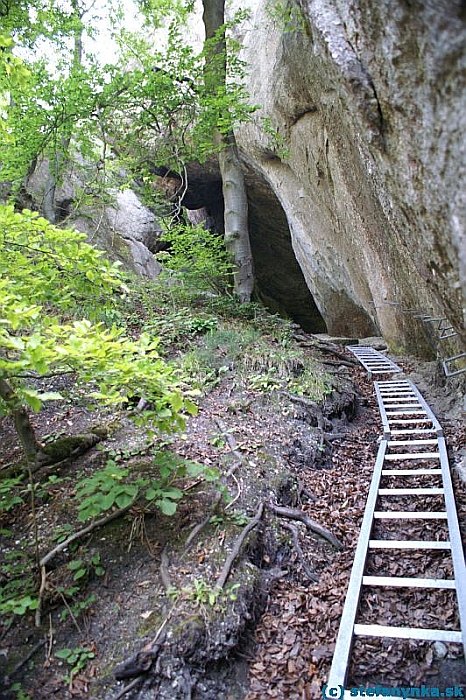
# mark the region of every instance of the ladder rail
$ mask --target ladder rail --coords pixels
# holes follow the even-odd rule
[[[442,640],[462,644],[466,658],[466,566],[445,440],[440,423],[415,385],[410,381],[403,379],[383,381],[374,383],[383,429],[359,535],[328,681],[329,688],[345,687],[353,642],[359,636],[387,637],[407,639]],[[460,630],[432,630],[425,628],[401,628],[388,625],[362,624],[357,621],[362,589],[375,586],[422,588],[444,588],[456,591]],[[380,575],[365,575],[367,555],[375,549],[399,550],[434,549],[447,551],[453,564],[453,579],[395,577]],[[381,518],[410,521],[414,519],[445,520],[448,527],[448,539],[439,541],[371,539],[372,528]],[[398,511],[377,508],[378,499],[397,496],[420,497],[429,495],[442,496],[445,510],[425,511],[410,510]],[[434,474],[441,477],[442,487],[380,488],[381,479],[385,476],[409,476],[418,474]],[[391,424],[432,423],[432,428],[420,431],[430,433],[432,439],[419,439],[416,428],[391,431]],[[433,462],[434,467],[408,469],[404,468],[417,460]],[[397,434],[413,435],[413,439],[395,439]],[[401,462],[399,469],[388,469],[392,462]],[[421,415],[426,417],[407,419],[408,415]],[[431,445],[436,445],[431,452],[422,451]],[[357,357],[367,370],[364,358]],[[404,447],[413,448],[413,452],[400,449]],[[415,401],[420,410],[412,410]],[[347,347],[357,356],[352,346]]]
[[[354,635],[354,629],[362,587],[362,582],[373,523],[373,514],[378,496],[378,490],[388,441],[382,440],[379,447],[360,532],[349,582],[347,595],[344,606],[333,659],[328,681],[329,687],[345,686],[347,671]]]

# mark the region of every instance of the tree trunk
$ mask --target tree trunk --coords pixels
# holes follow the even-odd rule
[[[67,135],[61,137],[61,148],[56,151],[53,164],[51,158],[48,168],[48,173],[41,210],[41,214],[51,223],[56,223],[57,219],[56,202],[56,192],[60,176],[68,162],[69,150],[71,139],[71,130],[69,127]],[[72,6],[75,17],[80,22],[74,33],[73,57],[71,67],[71,75],[81,68],[83,59],[83,28],[81,20],[85,13],[79,7],[76,0],[71,1]]]
[[[224,203],[225,244],[235,263],[234,280],[235,293],[241,302],[250,301],[254,286],[254,277],[252,255],[248,227],[248,207],[246,191],[243,173],[239,159],[236,144],[231,134],[231,142],[219,152],[219,165],[222,178],[222,184]]]
[[[20,439],[25,454],[29,463],[35,462],[37,456],[41,451],[41,447],[37,440],[35,433],[30,421],[28,413],[25,407],[18,405],[14,391],[10,385],[6,380],[0,378],[0,396],[8,407],[14,422],[15,428]]]
[[[243,173],[238,154],[235,138],[232,131],[225,137],[217,129],[214,138],[216,145],[221,147],[218,158],[222,181],[224,204],[225,246],[232,256],[236,269],[234,275],[234,286],[235,294],[242,303],[250,300],[253,291],[254,281],[253,265],[248,226],[248,209],[247,196]],[[225,22],[224,12],[225,0],[203,0],[203,19],[206,37],[206,41],[212,40],[223,26]],[[213,91],[217,86],[226,84],[226,60],[218,60],[222,53],[225,57],[226,45],[224,32],[220,32],[214,44],[210,47],[210,51],[216,58],[216,64],[218,68],[218,75],[210,78],[210,87]]]

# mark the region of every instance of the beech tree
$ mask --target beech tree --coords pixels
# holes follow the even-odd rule
[[[144,334],[136,341],[125,336],[123,330],[116,327],[107,328],[86,318],[92,315],[92,309],[106,306],[113,295],[124,293],[125,287],[118,265],[109,263],[100,252],[85,242],[85,235],[71,230],[57,228],[36,213],[25,210],[21,213],[15,212],[12,206],[0,206],[0,412],[11,414],[28,462],[38,467],[49,458],[37,439],[29,415],[28,408],[39,411],[45,401],[59,400],[63,397],[59,393],[40,390],[40,379],[70,374],[75,385],[90,385],[89,396],[98,403],[124,407],[134,396],[144,396],[151,408],[147,416],[162,431],[183,426],[181,411],[196,412],[195,405],[180,393],[179,381],[173,368],[162,360],[158,351],[158,339]]]

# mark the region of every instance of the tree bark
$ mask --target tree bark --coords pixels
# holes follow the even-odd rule
[[[28,413],[25,407],[18,405],[14,391],[8,382],[4,379],[0,378],[0,396],[8,407],[12,417],[25,454],[29,463],[33,463],[38,455],[41,451],[41,446],[37,440],[34,429],[30,421]]]
[[[248,209],[247,196],[243,172],[239,158],[235,138],[232,132],[225,136],[217,129],[214,138],[216,145],[220,147],[218,159],[221,176],[224,201],[225,246],[231,255],[236,268],[234,274],[234,292],[241,302],[250,301],[254,286],[254,273],[248,226]],[[226,51],[225,33],[220,31],[225,22],[225,0],[203,0],[203,19],[207,41],[217,38],[208,51],[217,58],[215,65],[218,66],[218,75],[210,77],[210,88],[214,91],[216,86],[226,83],[226,60],[218,60]]]

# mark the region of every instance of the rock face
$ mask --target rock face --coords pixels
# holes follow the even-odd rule
[[[422,354],[432,346],[432,324],[423,323],[408,308],[447,317],[466,342],[466,190],[465,186],[466,140],[466,8],[460,0],[308,0],[272,12],[270,3],[262,0],[243,43],[243,57],[248,61],[251,102],[262,105],[251,122],[238,129],[237,138],[248,173],[255,175],[280,203],[289,227],[293,249],[310,291],[331,334],[367,336],[382,333],[391,346]],[[264,193],[261,206],[261,237],[267,229],[267,197]],[[276,222],[271,208],[269,222],[271,229]],[[275,269],[282,267],[281,260],[274,260]]]
[[[123,262],[126,267],[143,276],[156,279],[162,268],[152,255],[156,250],[158,240],[161,234],[160,227],[151,211],[144,206],[133,190],[125,190],[116,194],[115,203],[105,209],[105,228],[98,237],[101,246],[115,257]],[[78,221],[74,224],[79,228]]]
[[[134,191],[127,189],[110,193],[110,203],[103,200],[102,204],[90,206],[80,204],[80,193],[84,188],[85,168],[75,168],[65,175],[57,193],[57,206],[58,220],[62,221],[87,235],[90,243],[105,251],[110,259],[122,262],[125,269],[154,280],[161,271],[161,267],[152,254],[156,248],[156,242],[160,235],[160,227],[151,211],[144,206]],[[29,179],[27,185],[27,193],[32,201],[24,202],[26,206],[39,209],[44,196],[44,187],[47,180],[47,163],[41,163]]]

